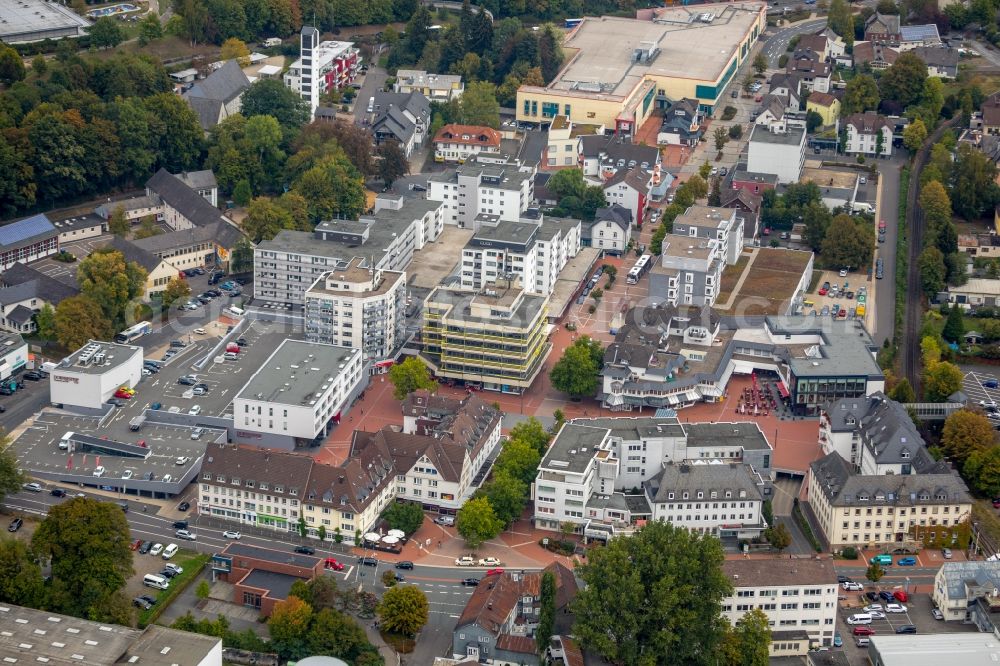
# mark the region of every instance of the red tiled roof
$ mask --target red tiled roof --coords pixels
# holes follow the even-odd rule
[[[499,147],[501,142],[501,137],[498,131],[489,127],[453,124],[447,124],[440,129],[433,139],[434,143],[459,143],[465,145]]]
[[[537,646],[534,639],[524,636],[518,636],[507,634],[503,634],[496,640],[496,649],[523,654],[531,654],[533,655],[537,653]]]

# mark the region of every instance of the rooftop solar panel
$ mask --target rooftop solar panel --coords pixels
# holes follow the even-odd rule
[[[0,226],[0,248],[25,241],[34,237],[45,235],[57,231],[45,214],[40,214],[12,223]]]
[[[900,30],[904,41],[915,41],[939,38],[937,26],[933,24],[927,24],[925,25],[918,25],[902,26]]]

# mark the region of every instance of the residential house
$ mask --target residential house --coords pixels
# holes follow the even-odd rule
[[[805,88],[813,92],[829,92],[832,68],[829,63],[806,57],[801,57],[790,61],[786,65],[786,72],[790,74],[796,74],[800,81],[800,89]]]
[[[806,33],[800,36],[796,45],[796,50],[809,50],[817,54],[820,61],[828,61],[831,57],[829,40],[827,36],[821,33],[811,34]]]
[[[886,69],[895,63],[899,55],[899,51],[882,43],[876,42],[858,42],[854,44],[853,53],[854,63],[859,66],[867,66],[873,70],[882,70]]]
[[[630,213],[633,219],[640,225],[644,218],[650,194],[650,174],[640,166],[634,166],[628,169],[618,169],[611,178],[606,181],[603,186],[606,199],[609,204],[618,204],[626,208]]]
[[[242,94],[252,84],[242,69],[236,59],[225,62],[223,66],[215,70],[206,78],[197,82],[182,95],[194,111],[203,130],[207,132],[223,120],[240,112]]]
[[[496,154],[500,153],[501,136],[498,131],[488,127],[453,124],[449,124],[442,127],[434,137],[433,142],[435,151],[434,158],[436,162],[456,162],[463,163],[471,157],[483,153],[492,153]]]
[[[854,113],[842,120],[847,133],[847,140],[843,151],[848,154],[876,155],[877,150],[879,156],[891,156],[893,147],[893,127],[886,118],[874,112]]]
[[[994,613],[1000,609],[1000,599],[997,591],[1000,587],[1000,562],[992,559],[984,561],[943,562],[935,574],[933,590],[931,596],[933,603],[942,612],[945,621],[955,621],[968,622],[973,621],[978,600],[985,601],[988,611]]]
[[[477,664],[536,666],[545,663],[539,658],[535,635],[541,611],[541,585],[543,574],[552,573],[555,579],[555,596],[554,603],[557,621],[576,595],[578,587],[572,570],[556,561],[540,571],[530,573],[510,571],[485,577],[475,588],[453,630],[452,658],[456,660],[467,659]]]
[[[881,391],[865,397],[845,398],[835,401],[820,412],[819,442],[824,454],[836,452],[853,466],[859,473],[868,475],[891,474],[904,475],[948,472],[947,464],[936,461],[927,450],[926,445],[903,405],[886,397]]]
[[[982,121],[982,130],[985,134],[996,135],[1000,135],[1000,95],[995,94],[988,97],[983,103],[981,107]]]
[[[913,48],[912,52],[920,58],[927,66],[928,77],[951,78],[956,78],[958,74],[958,66],[961,59],[959,52],[955,49],[943,46],[922,46]]]
[[[744,189],[753,194],[762,195],[764,191],[775,188],[778,183],[778,178],[777,174],[767,173],[749,172],[747,162],[740,162],[731,170],[727,180],[727,184],[730,188],[735,190]]]
[[[308,103],[311,119],[315,114],[319,105],[319,98],[326,93],[346,88],[353,82],[359,72],[362,59],[360,51],[352,42],[332,41],[319,42],[319,30],[310,26],[303,26],[300,35],[300,57],[292,63],[284,73],[283,80],[286,86]],[[364,99],[357,102],[362,105]]]
[[[765,614],[772,633],[770,650],[773,657],[783,652],[787,656],[787,648],[780,648],[779,644],[786,642],[785,632],[804,629],[809,636],[803,653],[811,647],[829,647],[833,645],[837,613],[839,588],[834,561],[829,558],[800,556],[784,562],[778,567],[773,559],[727,559],[722,566],[723,572],[733,587],[733,593],[722,600],[722,614],[734,627],[750,610],[759,610]]]
[[[868,17],[865,25],[864,40],[871,42],[877,42],[883,44],[892,44],[897,45],[901,42],[900,17],[898,14],[881,14],[877,12]]]
[[[900,50],[903,51],[921,47],[929,47],[940,46],[942,43],[936,23],[931,24],[911,25],[904,25],[900,27]]]
[[[16,263],[0,275],[0,329],[13,333],[30,334],[38,330],[34,317],[45,305],[55,308],[58,303],[79,293],[76,287],[55,279],[22,263]]]
[[[993,233],[988,233],[984,234],[958,234],[958,252],[974,257],[989,258],[1000,257],[1000,236]]]
[[[696,146],[703,133],[701,125],[703,118],[698,100],[687,98],[683,98],[674,102],[664,111],[663,120],[657,138],[657,144]]]
[[[806,137],[806,129],[798,127],[789,128],[787,132],[773,132],[762,126],[756,124],[750,133],[748,156],[748,171],[756,173],[776,175],[778,183],[785,184],[798,181],[804,164]]]
[[[11,222],[0,225],[0,271],[6,270],[18,263],[31,263],[59,252],[59,231],[44,213]]]
[[[754,120],[755,125],[764,127],[773,132],[784,132],[787,128],[787,120],[786,116],[787,100],[777,95],[770,93],[763,98],[759,107],[761,110]]]
[[[810,465],[808,476],[808,508],[821,537],[833,551],[849,546],[861,549],[880,549],[912,546],[926,535],[932,538],[937,531],[945,531],[966,521],[971,514],[972,499],[965,484],[955,472],[907,475],[889,474],[866,475],[856,473],[853,467],[838,453],[832,452]]]
[[[575,123],[571,121],[564,115],[558,115],[553,118],[549,128],[544,156],[542,161],[543,167],[553,169],[579,166],[581,158],[581,136],[604,136],[604,129],[602,125]],[[531,141],[525,140],[526,145]]]
[[[147,301],[160,296],[165,289],[170,280],[178,277],[180,273],[179,269],[158,256],[119,236],[113,235],[110,242],[102,249],[119,251],[127,263],[135,262],[146,271],[146,279],[143,291],[142,299]]]
[[[224,219],[211,224],[169,232],[132,241],[133,245],[162,259],[178,270],[207,266],[225,268],[229,266],[234,250],[242,243],[249,243],[248,239],[238,227]]]
[[[796,73],[776,72],[771,77],[769,94],[777,97],[786,101],[786,107],[792,109],[799,109],[801,96],[800,90],[801,82],[801,77]]]
[[[371,124],[376,146],[388,140],[398,141],[408,158],[415,147],[422,145],[430,125],[430,104],[428,99],[419,92],[400,93],[376,92],[373,98],[374,119]]]
[[[107,221],[94,213],[86,213],[82,214],[78,213],[72,217],[58,216],[50,220],[59,233],[58,240],[60,246],[65,243],[77,241],[100,236],[107,230]]]
[[[807,111],[813,111],[820,115],[823,120],[823,126],[829,126],[835,124],[840,115],[841,104],[839,99],[828,93],[814,92],[808,97],[807,104]]]
[[[827,46],[828,56],[832,59],[843,57],[846,51],[846,44],[841,36],[828,27],[823,28],[815,34],[825,37],[827,40]]]
[[[983,306],[992,307],[1000,306],[1000,280],[984,278],[970,278],[964,285],[956,286],[948,286],[946,294],[948,303],[960,305],[964,309]]]
[[[618,203],[606,207],[600,208],[596,211],[594,223],[584,223],[582,242],[584,246],[599,248],[609,255],[621,256],[626,251],[631,237],[632,219],[631,211]]]
[[[480,215],[497,216],[499,220],[518,221],[534,199],[533,191],[535,168],[516,161],[497,163],[482,160],[476,157],[455,168],[431,175],[428,180],[427,199],[439,203],[442,209],[444,223],[478,231]]]
[[[401,69],[397,71],[393,90],[397,93],[406,94],[412,92],[419,92],[431,101],[444,103],[460,97],[465,90],[461,75],[441,74],[435,74],[420,70]]]
[[[209,170],[204,170],[185,172],[174,174],[183,183],[203,197],[214,207],[218,207],[218,183],[213,171]]]
[[[726,188],[721,191],[720,203],[723,209],[737,209],[737,215],[743,218],[743,245],[753,246],[758,236],[760,217],[762,205],[762,196],[754,193],[750,189],[742,188]]]
[[[162,168],[146,181],[146,198],[158,202],[158,206],[154,210],[158,220],[162,221],[174,231],[196,227],[207,226],[222,221],[229,221],[224,215],[203,196],[189,186],[180,178]]]

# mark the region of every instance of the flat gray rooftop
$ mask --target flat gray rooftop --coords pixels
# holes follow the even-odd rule
[[[303,578],[284,573],[267,571],[255,568],[240,581],[240,585],[268,590],[268,597],[283,600],[288,598],[292,586],[296,581],[305,580]]]
[[[284,340],[235,397],[239,399],[264,401],[298,406],[309,400],[311,396],[321,393],[324,386],[329,384],[342,370],[340,366],[345,365],[354,355],[360,355],[360,350],[324,344],[293,340]]]
[[[884,376],[873,354],[878,348],[860,321],[842,320],[835,321],[831,318],[806,315],[793,316],[769,316],[766,320],[769,328],[780,344],[780,334],[816,334],[822,338],[822,343],[815,351],[802,354],[789,347],[788,364],[796,377],[851,376],[860,376],[876,378]]]
[[[556,471],[563,471],[573,473],[582,473],[587,467],[594,456],[597,448],[604,440],[607,434],[607,428],[582,425],[570,422],[564,425],[552,443],[540,467]]]
[[[10,0],[0,3],[0,39],[16,35],[23,35],[27,33],[42,33],[54,30],[91,26],[90,21],[78,15],[69,8],[56,3],[39,0]]]
[[[66,664],[74,663],[92,665],[114,664],[141,635],[141,631],[117,625],[100,623],[14,605],[0,605],[0,658],[9,663],[40,663],[44,657],[47,663]]]
[[[789,127],[787,132],[782,133],[769,131],[765,126],[755,124],[751,132],[750,143],[764,143],[778,145],[799,145],[802,141],[806,129],[799,127]]]
[[[944,634],[925,634],[901,636],[876,635],[871,637],[871,650],[879,655],[882,666],[939,666],[944,663],[960,663],[964,666],[995,666],[1000,660],[1000,641],[990,634],[978,633],[961,634],[948,633]]]
[[[120,659],[118,663],[129,664],[134,663],[140,666],[174,666],[201,663],[222,639],[151,624],[144,630],[139,638]],[[132,658],[138,658],[133,663]]]
[[[91,341],[61,361],[54,372],[73,372],[85,374],[102,374],[113,368],[126,362],[136,353],[142,354],[142,348],[132,345],[122,345],[109,342]]]
[[[689,423],[684,425],[688,438],[687,443],[689,447],[703,447],[715,445],[731,447],[739,446],[746,450],[768,450],[772,448],[757,424],[749,421],[739,423]]]
[[[685,433],[677,417],[654,417],[608,417],[585,419],[578,418],[571,421],[574,425],[588,426],[599,428],[606,428],[612,431],[612,437],[618,437],[626,441],[646,438],[667,437],[683,437]]]

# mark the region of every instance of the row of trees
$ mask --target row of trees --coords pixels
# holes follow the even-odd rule
[[[562,169],[551,175],[546,184],[547,189],[557,197],[557,206],[548,212],[557,217],[569,217],[586,221],[594,220],[597,209],[608,206],[603,187],[599,185],[590,185],[584,179],[582,170],[578,168]]]
[[[650,244],[650,251],[655,255],[661,254],[663,241],[666,235],[672,232],[674,220],[697,200],[708,196],[709,185],[706,181],[712,167],[706,162],[700,169],[699,174],[693,175],[676,189],[674,201],[662,210],[658,227],[654,230]]]

